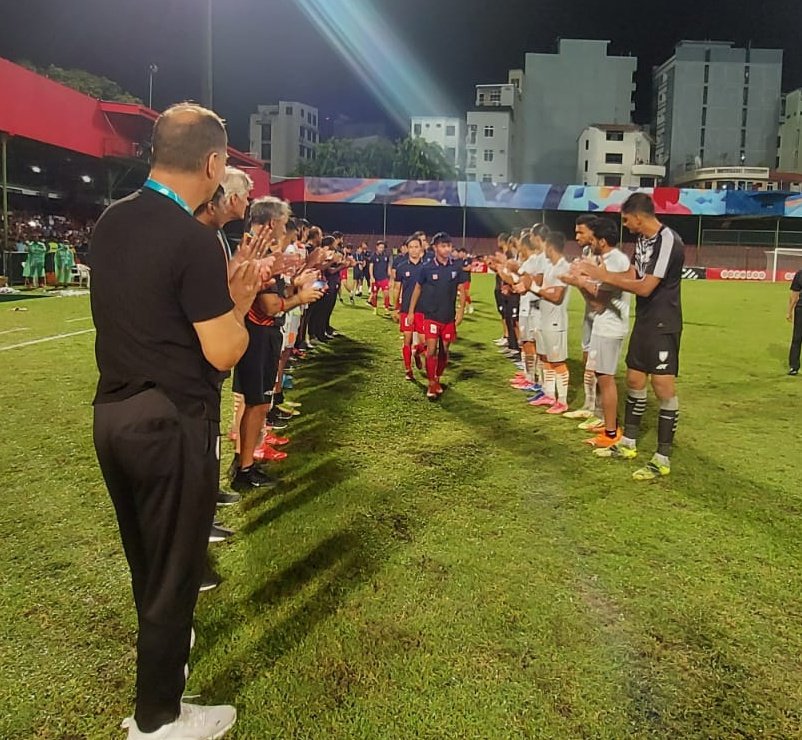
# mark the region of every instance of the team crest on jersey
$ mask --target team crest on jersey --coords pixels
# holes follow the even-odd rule
[[[435,272],[432,276],[433,281],[434,280],[438,280],[439,279],[439,275],[436,273]]]
[[[452,279],[456,279],[457,275],[457,273],[456,271],[452,271],[451,276],[452,274]]]
[[[411,275],[411,274],[408,270],[405,274],[405,277],[410,277]]]

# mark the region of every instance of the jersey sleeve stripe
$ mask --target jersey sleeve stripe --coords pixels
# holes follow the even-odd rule
[[[653,273],[654,277],[665,278],[668,268],[671,255],[675,240],[673,232],[669,229],[664,229],[661,235],[660,249]]]

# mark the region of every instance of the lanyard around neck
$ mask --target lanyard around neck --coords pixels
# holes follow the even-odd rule
[[[143,187],[156,192],[174,202],[192,216],[193,212],[192,210],[183,198],[170,188],[148,177]]]

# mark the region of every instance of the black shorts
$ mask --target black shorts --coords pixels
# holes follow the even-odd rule
[[[277,327],[263,327],[246,320],[246,325],[249,335],[249,346],[234,371],[233,388],[234,392],[243,394],[247,406],[259,406],[271,403],[278,370],[283,341],[281,329]]]
[[[353,271],[353,280],[358,281],[360,281],[364,279],[364,271],[358,268],[354,268]]]
[[[681,332],[673,333],[658,333],[649,328],[639,328],[636,324],[631,335],[626,360],[626,366],[630,369],[653,375],[664,375],[679,376],[679,356],[681,337]]]
[[[520,295],[516,294],[510,295],[502,295],[502,314],[505,319],[509,319],[514,321],[518,320],[519,309],[520,305]]]
[[[494,292],[495,300],[498,312],[503,315],[503,295],[500,290],[496,289]]]

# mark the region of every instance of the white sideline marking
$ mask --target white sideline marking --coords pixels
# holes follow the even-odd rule
[[[24,347],[52,341],[84,334],[94,332],[95,328],[73,332],[60,334],[54,336],[37,339],[3,347],[0,347],[0,352]]]
[[[16,328],[0,331],[0,335],[29,330],[29,328],[27,327],[18,327],[20,328]]]
[[[85,321],[91,321],[93,317],[89,316],[91,317],[84,317],[69,319],[68,318],[67,323],[71,323]]]

